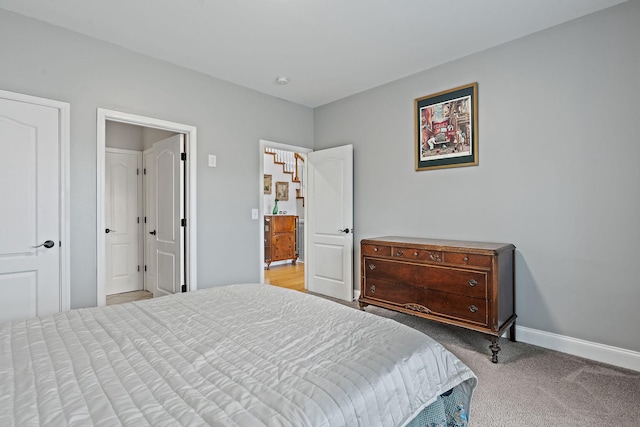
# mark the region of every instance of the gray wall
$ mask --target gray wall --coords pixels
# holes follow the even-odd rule
[[[105,128],[105,146],[109,148],[128,149],[128,150],[143,151],[143,132],[145,128],[138,126],[119,122],[107,121]]]
[[[176,135],[177,133],[169,131],[159,129],[144,127],[142,131],[143,149],[144,150],[152,148],[154,143],[170,137]]]
[[[251,219],[250,210],[260,206],[259,139],[264,139],[312,148],[313,128],[313,113],[310,109],[153,59],[56,27],[0,9],[0,89],[69,102],[71,106],[71,307],[95,306],[96,299],[96,111],[99,107],[198,126],[198,212],[198,284],[201,288],[236,282],[254,282],[259,280],[259,223]],[[217,154],[218,168],[207,168],[207,154]],[[247,266],[247,259],[256,261]]]
[[[640,2],[634,1],[491,49],[316,109],[314,113],[314,143],[316,150],[350,142],[355,147],[355,240],[389,234],[514,243],[517,247],[517,309],[519,325],[563,335],[640,351],[640,264],[638,260],[640,237],[640,143],[638,133],[638,101],[640,97]],[[479,166],[419,172],[414,171],[414,99],[475,81],[479,83]]]

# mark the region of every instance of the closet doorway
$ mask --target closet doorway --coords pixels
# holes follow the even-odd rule
[[[105,305],[108,294],[111,302],[127,293],[148,291],[148,295],[159,296],[197,289],[195,263],[196,258],[195,183],[196,128],[190,126],[107,110],[98,109],[98,120],[97,263],[98,267],[97,288],[97,305]]]

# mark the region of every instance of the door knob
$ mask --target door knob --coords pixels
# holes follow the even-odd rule
[[[344,228],[346,229],[342,229],[338,230],[339,232],[347,234],[351,231],[350,230],[349,228]]]
[[[49,240],[48,240],[43,243],[39,245],[35,246],[32,246],[32,248],[38,248],[43,246],[46,248],[52,248],[55,244],[53,241]]]
[[[105,229],[105,233],[115,232],[115,230],[107,228]]]
[[[156,230],[152,230],[154,231],[149,232],[150,235],[156,235]]]

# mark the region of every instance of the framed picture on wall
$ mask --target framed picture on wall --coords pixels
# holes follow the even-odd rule
[[[415,99],[415,161],[416,171],[476,165],[478,164],[478,113],[477,82],[463,86]]]
[[[264,177],[264,194],[271,194],[272,192],[272,175],[268,174],[265,174]]]
[[[288,201],[289,197],[289,183],[287,182],[276,182],[276,198],[280,201]]]

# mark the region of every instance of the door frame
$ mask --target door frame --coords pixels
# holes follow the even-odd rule
[[[58,153],[59,173],[59,225],[60,241],[59,252],[60,256],[59,261],[60,272],[59,283],[60,296],[59,311],[68,311],[70,307],[70,191],[70,103],[1,90],[0,97],[9,100],[54,108],[58,110],[59,138],[59,149]]]
[[[310,148],[290,145],[261,139],[259,142],[260,155],[259,170],[259,202],[260,200],[258,222],[260,241],[259,254],[259,273],[260,283],[264,283],[264,218],[265,214],[264,209],[264,168],[265,148],[268,147],[288,151],[300,153],[305,155],[314,150]],[[304,252],[307,253],[307,228],[305,225],[304,230]],[[307,269],[305,268],[304,280],[305,284],[305,290],[307,287]],[[307,164],[304,162],[303,170],[306,177]],[[307,210],[306,203],[303,210],[305,219]]]
[[[194,126],[102,108],[97,108],[97,187],[96,210],[97,222],[96,232],[97,296],[97,306],[106,306],[105,286],[106,282],[105,257],[105,214],[104,210],[105,184],[105,157],[106,135],[106,121],[113,121],[185,134],[187,147],[187,169],[185,176],[186,195],[188,199],[185,205],[187,225],[186,237],[187,241],[186,254],[188,261],[186,265],[186,275],[187,291],[197,291],[197,223],[196,219],[197,211],[197,164],[196,160],[197,150],[197,128]]]

